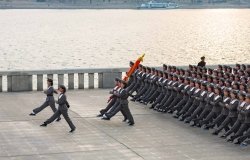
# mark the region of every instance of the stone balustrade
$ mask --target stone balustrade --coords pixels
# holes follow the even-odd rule
[[[96,68],[94,69],[66,69],[50,70],[16,71],[0,71],[0,92],[4,91],[3,90],[3,84],[7,85],[7,92],[31,91],[36,90],[41,91],[47,86],[46,82],[45,77],[53,79],[55,84],[62,84],[66,85],[68,89],[75,89],[75,83],[78,82],[78,89],[82,89],[87,88],[91,89],[95,88],[94,85],[96,81],[98,85],[97,89],[98,88],[112,88],[114,85],[114,78],[119,77],[121,78],[123,73],[124,75],[128,68]],[[65,84],[65,77],[68,77],[68,82],[69,83]],[[34,84],[34,79],[36,76],[36,84]],[[7,77],[4,83],[4,76]],[[78,78],[79,79],[75,79],[75,78],[77,74]],[[88,86],[85,85],[88,84]]]

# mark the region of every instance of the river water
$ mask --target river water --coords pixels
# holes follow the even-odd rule
[[[0,10],[0,70],[62,69],[67,68],[88,68],[111,67],[126,67],[129,60],[134,60],[142,53],[146,53],[144,64],[150,66],[158,66],[164,63],[174,65],[185,65],[198,63],[201,56],[205,55],[207,64],[216,64],[221,63],[225,64],[240,63],[250,63],[250,9],[201,9],[189,10],[179,9],[177,10]]]

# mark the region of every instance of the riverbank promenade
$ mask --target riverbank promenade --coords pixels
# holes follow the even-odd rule
[[[69,114],[78,129],[72,134],[68,132],[70,130],[63,118],[60,122],[55,122],[45,128],[38,126],[52,114],[52,110],[48,107],[36,116],[28,116],[33,108],[39,106],[44,100],[44,95],[41,91],[23,92],[0,92],[0,160],[38,160],[40,159],[87,160],[159,160],[157,159],[168,160],[249,160],[249,147],[244,148],[224,141],[224,140],[210,134],[210,132],[197,128],[192,128],[182,122],[178,121],[168,114],[164,114],[152,111],[145,106],[137,103],[129,102],[130,108],[135,120],[135,126],[129,126],[121,120],[124,118],[119,114],[109,121],[105,121],[96,117],[100,109],[106,106],[108,97],[108,89],[87,89],[83,90],[76,90],[67,92],[68,99],[71,105]]]

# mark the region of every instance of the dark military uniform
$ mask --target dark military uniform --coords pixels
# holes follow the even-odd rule
[[[179,114],[182,115],[183,115],[181,119],[182,120],[184,120],[187,116],[187,114],[186,114],[188,110],[192,107],[192,109],[196,109],[194,108],[197,107],[199,105],[199,101],[196,99],[194,98],[199,97],[200,93],[201,90],[198,88],[195,89],[194,87],[193,89],[190,93],[189,91],[189,99],[187,103],[182,109]]]
[[[159,95],[156,99],[154,103],[152,104],[150,108],[155,108],[155,106],[161,102],[164,97],[166,93],[165,86],[168,82],[168,79],[165,79],[161,82],[159,82],[159,86],[158,90],[160,90],[160,94]]]
[[[169,97],[171,93],[171,91],[170,87],[172,83],[175,83],[175,81],[171,80],[169,80],[167,84],[164,86],[165,90],[165,96],[164,97],[159,104],[156,105],[155,108],[156,109],[159,111],[162,111],[160,110],[161,108],[167,100]]]
[[[197,100],[199,100],[199,105],[194,111],[191,115],[191,116],[186,119],[187,122],[189,122],[193,120],[194,119],[198,118],[198,117],[204,108],[205,108],[206,102],[205,100],[207,96],[207,91],[203,90],[200,95],[201,96],[197,97]]]
[[[169,106],[166,106],[165,110],[168,111],[170,112],[168,113],[170,113],[174,112],[172,110],[175,105],[177,105],[177,103],[181,101],[183,99],[183,95],[181,91],[184,89],[185,85],[184,83],[180,82],[179,83],[178,87],[174,87],[174,89],[177,93],[177,95],[172,102],[171,102]]]
[[[222,129],[227,127],[228,125],[228,124],[232,123],[230,124],[234,124],[238,115],[238,113],[237,109],[239,105],[239,101],[236,99],[232,99],[229,104],[230,105],[226,105],[226,106],[229,110],[229,115],[227,117],[222,123],[215,131],[213,134],[218,134]],[[228,134],[229,136],[229,134],[233,133],[230,131],[227,133],[226,132],[226,136]],[[231,132],[231,133],[229,133],[230,132]]]
[[[242,125],[241,125],[239,129],[234,136],[233,136],[229,139],[232,141],[237,138],[243,135],[243,133],[249,129],[250,127],[250,107],[248,104],[246,107],[243,107],[246,109],[242,109],[241,112],[244,116],[244,121]]]
[[[228,105],[229,104],[231,99],[229,98],[231,97],[228,97],[224,96],[223,99],[223,101],[219,103],[220,107],[222,107],[222,111],[220,115],[210,124],[209,125],[208,127],[213,128],[215,125],[220,126],[222,123],[227,117],[229,113],[229,109],[224,105]]]
[[[49,119],[44,122],[45,123],[40,126],[45,126],[50,123],[52,122],[62,114],[64,118],[68,124],[71,129],[70,133],[71,131],[72,133],[75,129],[76,128],[72,122],[68,115],[68,109],[69,105],[67,101],[66,95],[63,93],[62,92],[59,96],[58,101],[56,102],[59,106],[58,109]]]
[[[171,109],[173,113],[174,112],[177,111],[176,115],[173,116],[176,118],[178,118],[179,115],[178,114],[184,105],[188,102],[189,98],[189,94],[188,93],[191,88],[191,86],[189,85],[185,85],[185,86],[181,92],[181,93],[183,96],[182,100],[179,102]]]
[[[202,123],[203,124],[208,124],[208,123],[213,121],[213,119],[217,118],[220,114],[222,109],[220,105],[219,104],[221,101],[222,103],[222,96],[220,95],[216,95],[213,100],[214,101],[210,101],[210,103],[213,107],[212,110],[205,119]]]
[[[227,132],[226,131],[225,136],[227,136],[231,134],[231,133],[235,133],[239,130],[240,126],[244,123],[245,118],[244,114],[244,110],[245,110],[247,106],[245,102],[244,101],[240,103],[239,104],[239,105],[237,109],[238,111],[238,117],[232,128]]]
[[[107,113],[105,113],[104,117],[106,117],[108,119],[112,118],[114,115],[120,111],[123,111],[126,116],[126,118],[130,121],[128,122],[132,125],[134,124],[134,120],[132,115],[129,109],[128,104],[128,99],[127,101],[128,95],[128,91],[127,93],[126,89],[120,89],[120,91],[115,93],[114,93],[118,98],[119,104],[114,110],[110,111]]]

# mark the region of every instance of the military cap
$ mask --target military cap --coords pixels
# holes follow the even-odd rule
[[[197,72],[193,71],[190,73],[193,74],[197,75]]]
[[[222,68],[222,65],[219,64],[218,67],[221,68]]]
[[[193,65],[189,65],[190,68],[193,68]]]
[[[205,87],[207,86],[207,82],[204,81],[200,84]]]
[[[129,63],[130,65],[134,65],[134,62],[130,61]]]
[[[239,91],[237,90],[231,90],[231,93],[235,95],[238,95]]]
[[[212,75],[208,75],[207,77],[213,79],[213,76]]]
[[[208,68],[204,67],[201,69],[207,71],[207,69]]]
[[[218,73],[218,70],[213,70],[213,72]]]
[[[119,81],[119,83],[121,79],[117,77],[116,76],[115,81]]]
[[[155,71],[155,68],[151,68],[152,71]]]
[[[246,97],[246,93],[244,91],[240,91],[238,94],[238,96],[244,97],[245,98]]]
[[[186,71],[182,68],[181,67],[180,71],[184,72]]]
[[[189,69],[184,71],[188,73],[190,74],[191,72]]]
[[[206,74],[202,74],[202,77],[206,77],[207,79],[208,75]]]
[[[179,76],[179,80],[184,80],[184,77],[183,76]]]
[[[225,82],[225,79],[224,78],[220,78],[219,81],[224,82]]]
[[[162,74],[163,74],[163,71],[159,70],[159,73]]]
[[[196,79],[195,83],[200,84],[201,84],[201,81],[197,79]]]
[[[231,84],[233,82],[229,79],[228,79],[224,82],[227,83]]]
[[[238,72],[240,72],[244,73],[244,70],[243,69],[239,69]]]
[[[163,67],[167,68],[168,66],[165,64],[163,64]]]
[[[120,83],[127,84],[127,82],[123,80],[120,80]]]
[[[188,80],[186,81],[190,82],[190,77],[186,77],[185,80]]]
[[[173,74],[173,77],[178,78],[178,75],[177,74]]]
[[[221,87],[218,85],[217,86],[216,84],[215,89],[217,89],[221,91]]]
[[[195,83],[196,81],[196,79],[192,78],[191,77],[190,82]]]
[[[213,83],[210,83],[206,86],[213,89],[215,88],[213,87],[215,87]]]
[[[149,67],[145,68],[150,71],[151,71],[151,68]]]
[[[236,67],[240,67],[241,65],[237,63],[236,62]]]
[[[66,87],[63,85],[59,85],[59,87],[57,87],[63,89],[63,93],[67,92],[66,91]]]
[[[231,74],[227,72],[223,75],[225,75],[229,77],[230,75]]]
[[[230,88],[226,87],[225,87],[223,91],[230,92],[232,90]]]
[[[51,83],[53,83],[53,80],[49,78],[47,78],[47,81]]]

